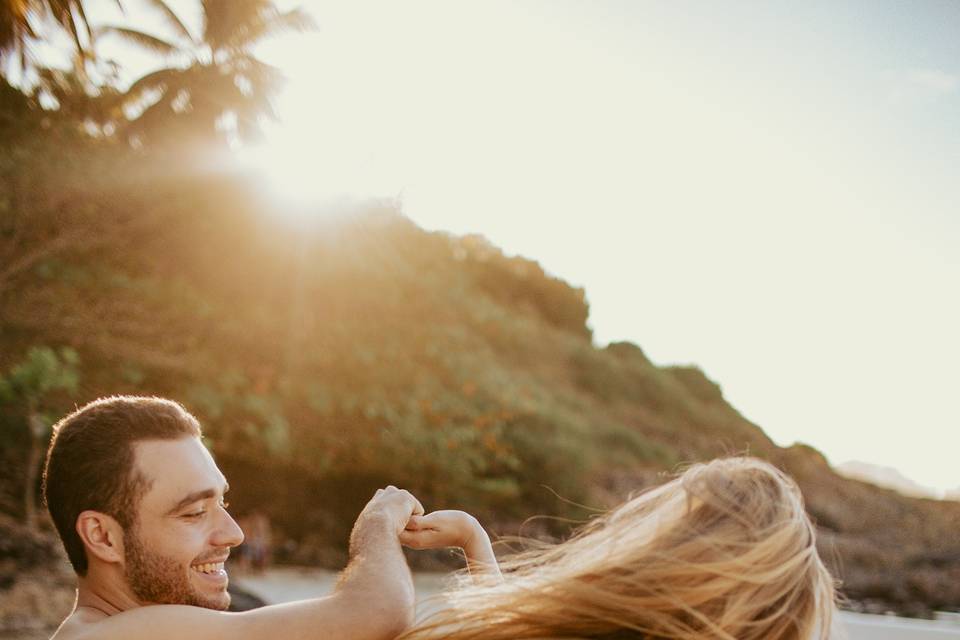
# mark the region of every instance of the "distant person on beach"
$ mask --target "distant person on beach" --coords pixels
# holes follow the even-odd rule
[[[405,631],[412,619],[414,596],[411,576],[398,538],[412,516],[424,513],[420,503],[408,492],[391,487],[377,491],[357,519],[351,535],[349,565],[331,596],[229,614],[228,577],[224,565],[231,549],[243,542],[243,533],[226,509],[227,481],[202,443],[199,422],[177,403],[164,399],[120,396],[96,400],[62,419],[54,428],[44,473],[44,495],[51,515],[78,578],[76,607],[53,636],[57,640],[109,639],[167,640],[172,638],[248,640],[283,638],[339,638],[385,640]]]
[[[244,533],[244,540],[237,550],[243,572],[252,572],[256,574],[262,574],[270,565],[272,553],[272,530],[268,516],[260,510],[254,510],[237,521]]]
[[[693,466],[674,480],[641,495],[583,526],[570,540],[513,555],[498,567],[487,535],[477,521],[462,511],[441,511],[413,518],[400,540],[417,549],[462,546],[473,578],[444,594],[444,606],[401,636],[401,640],[512,640],[523,638],[738,640],[808,640],[829,638],[835,606],[834,581],[816,552],[814,528],[806,514],[800,492],[794,481],[768,463],[752,458],[728,458]]]

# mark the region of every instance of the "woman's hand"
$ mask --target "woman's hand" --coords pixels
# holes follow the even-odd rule
[[[406,528],[400,535],[400,543],[414,549],[429,549],[453,547],[463,548],[471,575],[478,581],[498,582],[502,579],[498,564],[487,533],[474,517],[462,511],[452,510],[442,510],[423,515],[411,515]]]
[[[442,510],[432,512],[426,515],[412,515],[409,519],[405,530],[400,533],[400,540],[402,544],[414,549],[431,549],[451,547],[459,547],[466,550],[476,538],[478,533],[485,537],[486,535],[476,518],[465,512],[454,510]]]

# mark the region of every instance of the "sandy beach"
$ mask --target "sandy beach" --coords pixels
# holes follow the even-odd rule
[[[934,621],[842,612],[839,620],[849,640],[960,640],[960,623],[951,621]],[[233,578],[239,585],[270,603],[279,603],[325,595],[333,588],[336,574],[326,571],[285,567],[276,567],[260,575],[250,575]],[[416,573],[414,579],[419,603],[438,592],[444,585],[447,575],[434,573]],[[423,612],[423,606],[419,604],[418,609]]]

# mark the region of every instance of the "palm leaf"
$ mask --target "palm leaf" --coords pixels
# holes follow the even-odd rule
[[[45,4],[48,12],[58,24],[60,24],[73,38],[78,51],[84,51],[79,37],[79,33],[82,26],[85,26],[89,35],[89,26],[84,23],[78,16],[74,14],[73,9],[77,4],[76,0],[46,0]]]
[[[201,0],[203,20],[203,40],[214,51],[226,48],[231,37],[245,25],[253,23],[261,13],[271,9],[273,3],[269,0]]]
[[[226,41],[225,46],[237,50],[242,50],[251,47],[264,39],[285,33],[292,32],[302,33],[318,29],[316,22],[310,14],[300,9],[296,9],[283,13],[272,7],[263,11],[253,19],[243,25],[239,25]]]
[[[196,39],[179,17],[164,0],[146,0],[150,5],[164,16],[166,24],[170,27],[181,37],[192,43],[197,44]]]
[[[176,117],[172,107],[172,102],[176,96],[175,92],[166,92],[157,102],[149,106],[141,113],[139,117],[127,124],[126,129],[127,133],[141,134],[161,130],[166,122],[171,118]]]
[[[73,6],[76,12],[77,19],[73,20],[74,30],[76,30],[78,21],[82,25],[87,36],[88,42],[92,44],[92,35],[90,25],[82,2],[74,2]]]
[[[28,39],[39,39],[31,24],[31,19],[47,18],[53,23],[57,24],[71,36],[78,52],[86,58],[91,55],[89,49],[93,42],[93,35],[86,13],[83,0],[0,0],[0,55],[11,52],[20,54],[21,67],[25,68],[28,56],[24,48]],[[124,13],[123,0],[114,0],[119,9]],[[80,37],[82,31],[87,37],[86,47]]]
[[[0,53],[17,52],[23,57],[22,43],[29,37],[36,37],[30,23],[31,3],[27,0],[8,0],[0,3]]]
[[[218,110],[222,112],[230,109],[238,100],[242,99],[242,93],[234,81],[234,74],[225,71],[222,67],[212,65],[195,68],[190,80],[190,93],[195,97],[196,102],[214,106]]]
[[[124,103],[129,104],[141,100],[145,92],[158,89],[175,93],[187,83],[187,70],[172,67],[158,70],[150,73],[136,80],[127,90],[124,95]]]
[[[253,92],[271,95],[282,89],[287,79],[286,75],[277,67],[263,62],[249,55],[238,58],[234,63],[233,68],[236,74],[247,79],[252,86]]]
[[[95,37],[97,38],[111,34],[115,35],[131,43],[158,54],[165,56],[172,56],[179,53],[183,53],[183,50],[175,44],[169,42],[158,37],[133,29],[110,25],[100,27],[95,30]]]

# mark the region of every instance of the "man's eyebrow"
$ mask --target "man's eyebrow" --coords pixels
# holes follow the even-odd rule
[[[207,489],[196,491],[189,494],[182,499],[172,508],[168,511],[168,515],[174,514],[192,503],[216,497],[218,493],[216,489],[210,488]],[[226,494],[229,490],[229,484],[225,483],[223,493]]]

